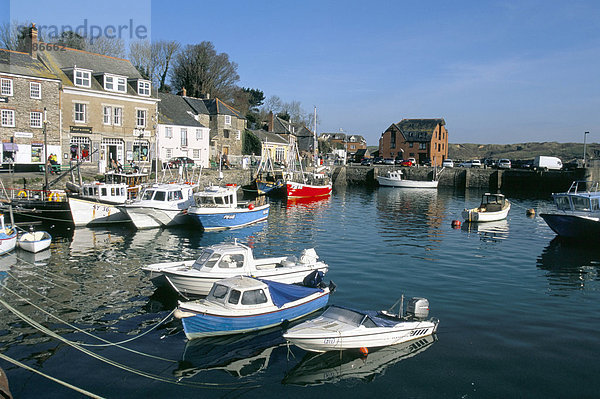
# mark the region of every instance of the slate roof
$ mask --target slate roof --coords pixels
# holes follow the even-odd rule
[[[190,114],[193,110],[183,97],[167,93],[158,93],[158,98],[161,100],[158,104],[158,112],[159,110],[158,119],[160,124],[185,126],[196,127],[205,127]]]
[[[0,49],[0,73],[9,73],[19,75],[30,76],[39,78],[58,79],[56,75],[51,72],[43,63],[36,59],[31,58],[29,54],[25,53]]]
[[[284,145],[289,145],[289,140],[276,133],[270,132],[268,132],[264,130],[250,130],[253,134],[261,140],[261,142],[267,141],[271,143],[274,143]]]
[[[239,111],[223,102],[217,98],[213,99],[201,99],[193,97],[189,97],[185,96],[187,97],[183,97],[194,110],[197,114],[220,115],[228,115],[233,116],[239,119],[246,119]]]
[[[438,125],[445,125],[444,119],[404,119],[398,123],[394,124],[403,135],[406,141],[421,142],[430,142],[432,138],[433,132]]]

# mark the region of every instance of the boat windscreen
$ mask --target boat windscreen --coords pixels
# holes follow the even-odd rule
[[[201,254],[199,258],[195,261],[192,267],[195,269],[200,270],[202,267],[211,268],[216,264],[220,257],[220,254],[215,253],[212,251],[204,250]]]
[[[289,284],[281,283],[268,280],[259,280],[268,285],[271,298],[273,302],[277,307],[281,307],[287,303],[295,301],[306,297],[317,292],[324,292],[321,289]]]
[[[365,314],[352,310],[338,307],[334,306],[330,306],[321,316],[328,318],[333,319],[352,326],[359,326],[363,320],[365,316]]]

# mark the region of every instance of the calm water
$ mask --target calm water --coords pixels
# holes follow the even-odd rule
[[[274,201],[267,223],[235,231],[202,234],[188,229],[137,231],[124,227],[105,229],[77,229],[74,234],[53,243],[50,252],[35,255],[19,252],[0,258],[4,286],[0,288],[0,299],[47,330],[40,332],[2,305],[0,309],[0,352],[37,370],[103,397],[152,398],[241,397],[360,397],[477,398],[534,397],[597,397],[600,347],[597,330],[600,325],[599,248],[571,245],[558,241],[540,217],[527,218],[525,209],[551,209],[549,198],[510,197],[514,205],[507,221],[453,230],[451,221],[459,218],[461,209],[478,204],[482,192],[410,191],[390,188],[368,189],[350,187],[321,202],[288,204]],[[311,246],[331,266],[327,277],[339,286],[330,302],[365,309],[387,309],[402,295],[428,297],[432,315],[441,319],[437,338],[372,352],[365,360],[348,353],[313,356],[293,346],[289,351],[277,330],[234,337],[187,342],[179,322],[171,320],[154,328],[176,306],[176,297],[156,290],[138,268],[147,263],[195,257],[201,247],[236,238],[253,246],[257,255],[291,255]],[[78,393],[0,359],[0,365],[7,372],[14,398],[52,398],[81,397]],[[105,344],[95,336],[113,343],[125,342],[120,347]]]

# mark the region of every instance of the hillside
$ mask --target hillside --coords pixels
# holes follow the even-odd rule
[[[449,158],[458,160],[473,159],[494,159],[507,158],[513,160],[519,160],[532,159],[538,155],[557,156],[564,162],[568,162],[583,158],[583,143],[532,142],[530,143],[523,143],[502,145],[498,144],[473,144],[469,143],[461,144],[449,144],[448,153]],[[587,159],[600,157],[600,143],[588,143],[586,146]]]

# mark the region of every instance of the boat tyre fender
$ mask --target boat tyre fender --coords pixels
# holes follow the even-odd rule
[[[22,190],[18,192],[17,197],[22,198],[26,198],[27,196],[27,195],[26,191]]]

